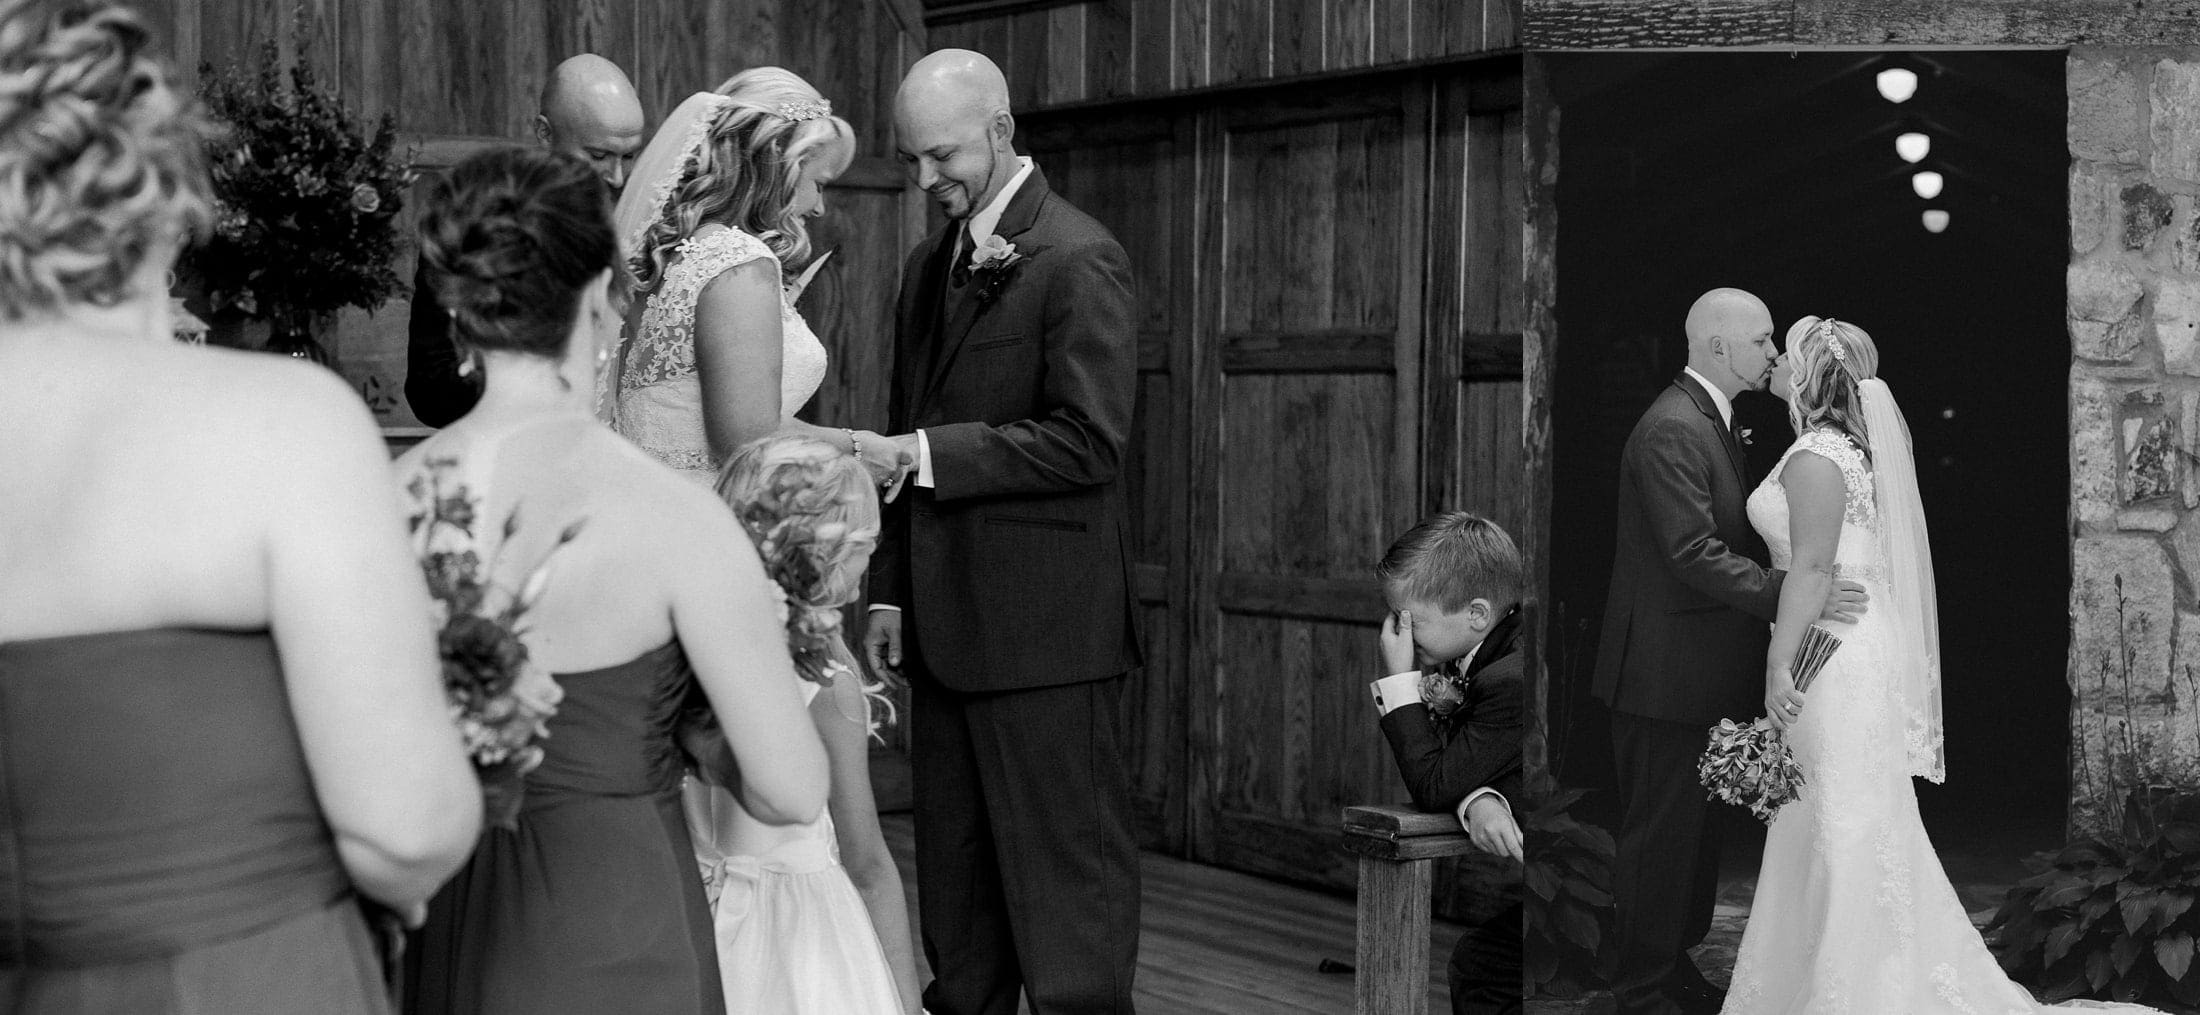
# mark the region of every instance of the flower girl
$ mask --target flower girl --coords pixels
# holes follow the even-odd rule
[[[827,746],[832,776],[828,812],[809,824],[772,826],[746,813],[733,793],[727,765],[705,763],[686,791],[688,817],[710,894],[728,1013],[915,1013],[920,1011],[904,889],[879,827],[868,771],[867,735],[874,732],[873,701],[891,711],[880,684],[866,683],[840,632],[840,608],[857,596],[878,531],[878,502],[867,470],[836,447],[808,436],[784,433],[750,443],[726,464],[716,490],[737,512],[787,599],[787,633],[816,726]]]

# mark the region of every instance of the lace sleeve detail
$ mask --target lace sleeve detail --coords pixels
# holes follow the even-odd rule
[[[1833,462],[1843,474],[1846,496],[1845,518],[1849,523],[1868,528],[1876,528],[1876,514],[1871,476],[1862,451],[1851,436],[1836,430],[1820,428],[1803,434],[1790,453],[1807,451]]]
[[[695,310],[700,291],[719,275],[746,262],[759,259],[771,261],[775,277],[780,269],[775,255],[761,239],[739,230],[728,229],[682,239],[657,291],[650,295],[628,354],[628,365],[619,382],[622,392],[693,374],[696,369],[694,343]]]

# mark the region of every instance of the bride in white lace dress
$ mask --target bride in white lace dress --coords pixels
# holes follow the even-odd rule
[[[1912,778],[1944,779],[1938,634],[1932,566],[1907,426],[1886,384],[1877,378],[1878,351],[1866,332],[1845,322],[1807,316],[1788,331],[1788,350],[1773,374],[1773,393],[1788,399],[1798,439],[1748,502],[1749,517],[1768,545],[1776,567],[1787,571],[1767,663],[1768,717],[1783,728],[1806,779],[1798,800],[1783,807],[1770,824],[1761,871],[1724,1010],[1731,1013],[1959,1013],[2007,1015],[2045,1010],[2026,989],[2007,979],[1952,888],[1920,820]],[[1854,623],[1823,625],[1843,642],[1804,695],[1796,690],[1789,666],[1835,575],[1864,584],[1874,608]],[[2145,1012],[2141,1007],[2072,1001],[2067,1007]]]
[[[719,93],[698,93],[681,104],[641,156],[618,206],[617,221],[635,273],[635,297],[620,346],[599,383],[599,416],[643,449],[708,485],[738,447],[775,432],[790,430],[871,452],[865,459],[882,481],[894,476],[891,445],[875,433],[814,426],[793,416],[820,388],[828,367],[826,349],[794,306],[810,276],[790,277],[789,267],[810,258],[806,220],[824,213],[824,189],[854,158],[854,133],[802,79],[779,67],[750,70],[726,82]]]
[[[859,460],[876,483],[898,478],[902,463],[894,446],[872,431],[819,427],[793,417],[817,392],[827,372],[827,351],[794,305],[821,257],[799,278],[788,270],[810,258],[806,220],[824,212],[823,188],[849,165],[855,151],[853,130],[806,81],[784,69],[763,67],[734,76],[715,93],[693,94],[670,115],[638,161],[615,216],[636,280],[623,340],[598,386],[598,414],[643,450],[708,486],[739,450],[774,434],[810,436]],[[903,891],[878,827],[867,776],[836,757],[829,813],[803,826],[772,826],[750,815],[735,793],[690,776],[684,788],[687,819],[712,903],[727,1012],[888,1013],[917,1010],[914,964]],[[812,698],[812,718],[832,707],[836,694]],[[862,907],[846,904],[860,891]]]

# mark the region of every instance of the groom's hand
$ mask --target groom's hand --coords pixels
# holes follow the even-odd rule
[[[866,658],[874,673],[892,673],[898,676],[902,658],[901,648],[902,614],[900,610],[876,609],[869,612],[864,639]]]
[[[1820,620],[1835,623],[1854,623],[1867,611],[1869,598],[1862,585],[1851,581],[1837,579],[1831,586]]]
[[[882,501],[891,502],[899,492],[903,483],[916,466],[916,452],[913,435],[888,437],[867,430],[851,432],[852,445],[863,450],[862,461],[880,492]]]

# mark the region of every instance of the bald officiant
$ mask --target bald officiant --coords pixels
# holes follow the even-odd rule
[[[629,76],[609,60],[592,53],[569,58],[554,69],[542,92],[533,127],[536,140],[546,148],[587,160],[616,195],[625,183],[627,172],[644,142],[644,113]],[[482,389],[479,374],[462,371],[462,360],[450,337],[448,317],[421,276],[416,271],[410,315],[406,399],[417,418],[429,426],[444,427],[472,409]]]

